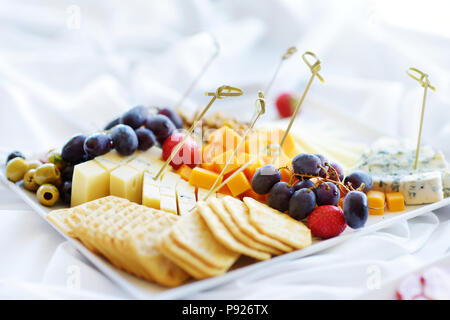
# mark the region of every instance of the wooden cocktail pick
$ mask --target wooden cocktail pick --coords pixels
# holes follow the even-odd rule
[[[226,163],[224,167],[207,194],[202,200],[206,201],[211,194],[215,192],[216,186],[223,176],[231,162],[234,158],[244,142],[246,138],[253,128],[257,121],[265,112],[265,103],[264,96],[263,92],[259,91],[258,93],[258,97],[255,102],[255,112],[253,116],[249,126],[246,130],[240,142],[235,149],[233,153],[229,158]],[[235,174],[231,174],[231,178],[235,176]]]
[[[416,150],[414,165],[414,169],[417,169],[419,155],[420,147],[421,137],[423,122],[427,94],[428,88],[433,89],[431,90],[436,91],[435,87],[431,85],[428,78],[428,74],[421,71],[416,68],[411,67],[406,71],[409,76],[420,83],[423,88],[424,86],[424,92],[422,104],[420,123],[418,136]]]
[[[297,50],[295,46],[288,48],[286,52],[283,55],[275,70],[274,74],[273,74],[271,79],[267,85],[264,92],[268,95],[268,93],[272,86],[275,80],[284,61],[291,57],[291,56],[297,52]]]
[[[313,81],[316,76],[324,84],[324,80],[320,74],[318,73],[321,69],[321,63],[314,53],[310,52],[305,52],[302,56],[303,61],[305,62],[310,69],[312,74],[302,95],[297,104],[293,114],[292,115],[289,123],[281,140],[280,145],[282,147],[292,126],[295,119],[299,111]],[[312,64],[307,58],[307,55],[315,59]]]
[[[177,103],[174,108],[174,110],[179,110],[179,109],[184,101],[189,95],[195,87],[202,76],[206,73],[208,69],[211,65],[214,60],[216,59],[220,52],[220,46],[217,40],[212,33],[210,35],[212,38],[214,44],[215,50],[207,61],[203,66],[199,73],[198,74],[193,80],[180,99]]]
[[[186,133],[182,140],[174,147],[169,157],[154,178],[155,180],[159,179],[159,178],[166,169],[172,160],[179,151],[189,135],[190,137],[195,128],[215,101],[217,99],[222,99],[228,97],[235,97],[240,96],[244,93],[241,89],[234,87],[224,85],[220,87],[214,92],[208,92],[204,94],[207,96],[212,96],[210,101],[196,117],[193,123]]]

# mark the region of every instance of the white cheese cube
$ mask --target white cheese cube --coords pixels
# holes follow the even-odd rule
[[[110,194],[116,196],[124,198],[136,203],[141,204],[142,202],[142,173],[135,169],[126,165],[124,165],[112,171],[110,175]]]
[[[72,183],[71,206],[76,206],[89,201],[104,197],[109,195],[109,172],[93,160],[92,160],[76,165],[74,168]]]

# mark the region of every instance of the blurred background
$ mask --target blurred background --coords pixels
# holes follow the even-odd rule
[[[326,80],[325,84],[315,81],[306,100],[297,126],[328,119],[333,127],[347,131],[349,137],[358,140],[363,131],[371,132],[370,137],[383,134],[416,139],[418,128],[423,88],[404,73],[412,65],[428,73],[437,92],[429,92],[423,130],[423,141],[443,150],[450,157],[450,23],[450,3],[446,1],[380,1],[210,0],[125,1],[3,0],[0,6],[0,150],[5,153],[15,149],[27,152],[40,151],[61,145],[73,134],[80,131],[88,132],[101,128],[111,119],[133,105],[174,106],[215,50],[210,34],[214,35],[220,45],[219,55],[182,106],[188,113],[210,101],[204,94],[224,84],[243,88],[244,97],[216,101],[213,109],[224,111],[244,120],[250,120],[258,90],[265,88],[286,48],[295,45],[300,53],[287,60],[268,95],[269,109],[263,120],[275,119],[277,114],[274,104],[276,96],[284,91],[300,95],[311,73],[299,56],[305,51],[313,51],[323,61],[321,74]]]

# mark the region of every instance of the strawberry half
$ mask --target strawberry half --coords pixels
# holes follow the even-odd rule
[[[330,205],[324,205],[315,208],[309,216],[308,219],[308,225],[313,235],[321,238],[325,239],[337,236],[344,231],[346,227],[346,223],[344,217],[342,209],[336,206]]]

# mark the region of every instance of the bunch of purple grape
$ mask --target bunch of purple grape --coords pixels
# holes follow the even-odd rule
[[[177,128],[181,128],[183,124],[182,120],[179,115],[170,109],[166,108],[159,109],[157,114],[150,115],[149,109],[143,106],[135,106],[127,111],[120,117],[115,119],[107,124],[103,131],[94,133],[89,136],[82,134],[78,134],[70,138],[62,148],[61,156],[67,162],[74,165],[107,153],[114,148],[122,155],[131,155],[138,149],[144,151],[152,147],[157,143],[162,144]]]
[[[298,220],[306,219],[316,206],[329,205],[339,206],[340,197],[345,195],[343,205],[344,217],[347,224],[352,228],[360,228],[364,226],[368,217],[368,200],[366,194],[372,187],[372,177],[363,171],[356,171],[351,173],[344,178],[342,167],[336,163],[330,162],[323,156],[319,154],[310,154],[302,153],[292,159],[292,170],[297,182],[292,185],[288,182],[281,181],[281,171],[273,165],[266,165],[258,169],[252,180],[252,189],[259,194],[268,194],[267,202],[269,206],[282,212],[287,212],[292,217]]]

